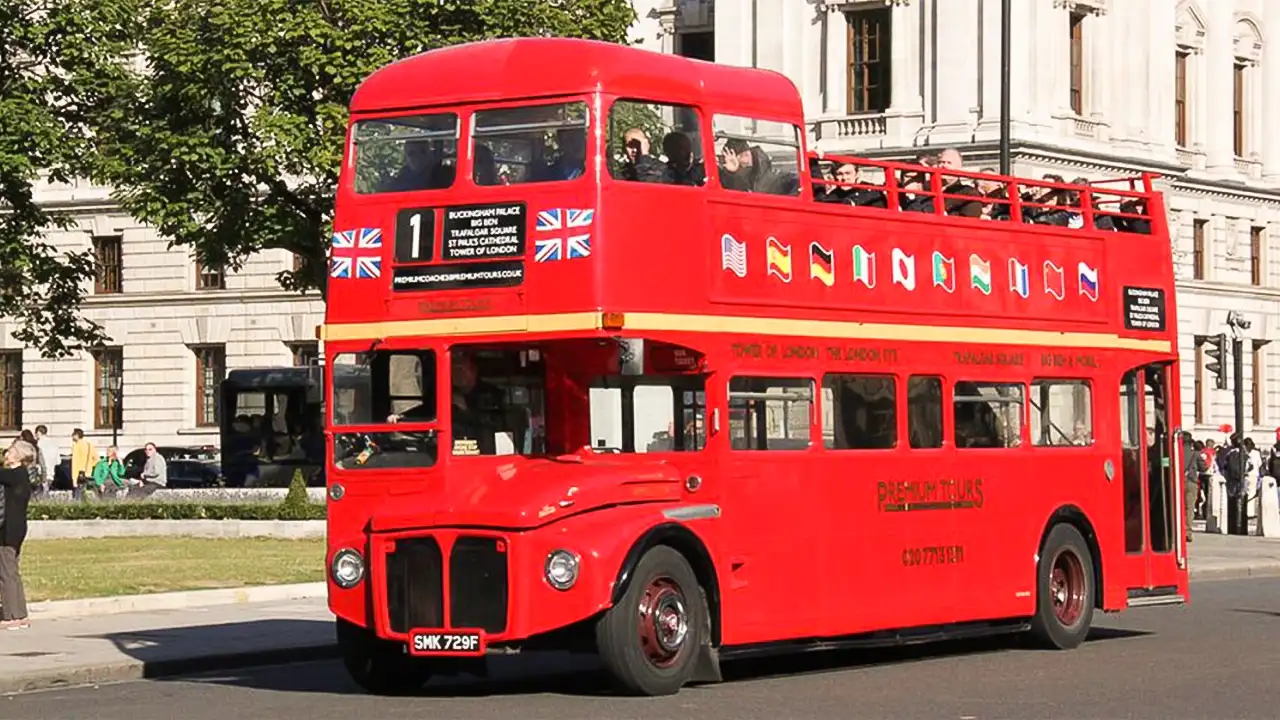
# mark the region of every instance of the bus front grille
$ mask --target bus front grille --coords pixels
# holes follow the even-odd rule
[[[444,626],[443,595],[443,558],[440,546],[434,538],[423,537],[398,540],[394,551],[386,555],[386,589],[390,629],[397,633],[407,633],[416,628],[440,628]]]
[[[449,565],[451,628],[479,628],[490,634],[498,634],[506,631],[508,608],[508,567],[505,540],[491,537],[465,536],[458,538],[452,548]]]

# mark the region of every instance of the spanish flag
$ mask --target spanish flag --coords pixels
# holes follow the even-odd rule
[[[810,244],[810,277],[820,281],[829,287],[833,286],[835,279],[834,259],[833,252],[825,248],[816,241]]]
[[[776,276],[784,282],[791,282],[791,246],[783,244],[773,237],[769,237],[767,241],[767,273]]]

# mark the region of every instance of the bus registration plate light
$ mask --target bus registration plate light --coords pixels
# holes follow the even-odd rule
[[[471,630],[459,631],[415,630],[410,633],[410,639],[408,647],[410,654],[416,656],[471,656],[484,654],[485,648],[485,640],[482,632]]]

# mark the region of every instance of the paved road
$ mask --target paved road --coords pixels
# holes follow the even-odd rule
[[[576,663],[577,675],[531,679],[528,662],[501,671],[516,673],[515,679],[433,689],[413,699],[372,698],[358,694],[335,662],[309,663],[210,676],[28,694],[0,700],[0,717],[10,720],[93,718],[100,720],[213,720],[305,717],[309,720],[348,720],[353,717],[553,720],[694,717],[704,720],[819,718],[973,719],[1004,718],[1275,718],[1280,704],[1280,578],[1194,583],[1192,604],[1185,608],[1148,609],[1102,620],[1091,641],[1077,651],[1064,653],[1021,650],[1008,641],[957,644],[905,651],[823,654],[729,666],[729,683],[685,690],[678,696],[653,700],[610,697],[587,662]]]

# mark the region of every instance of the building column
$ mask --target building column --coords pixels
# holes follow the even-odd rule
[[[1205,91],[1202,97],[1206,105],[1206,124],[1207,167],[1209,171],[1224,174],[1235,174],[1232,122],[1234,102],[1234,90],[1232,78],[1234,55],[1234,31],[1233,4],[1225,2],[1209,2],[1202,6],[1207,15],[1207,31],[1204,67]]]
[[[977,89],[978,66],[981,61],[976,47],[949,43],[950,36],[969,37],[969,31],[981,23],[977,0],[948,0],[942,3],[934,3],[933,11],[937,17],[930,19],[933,31],[938,36],[934,45],[938,53],[931,62],[934,80],[933,96],[936,100],[936,106],[931,114],[934,125],[930,133],[931,144],[942,144],[967,141],[972,135],[974,118],[971,111],[977,103],[975,96]]]
[[[1267,48],[1264,55],[1261,70],[1263,84],[1263,121],[1260,138],[1262,142],[1261,150],[1264,176],[1269,183],[1280,183],[1280,135],[1276,134],[1275,129],[1280,126],[1280,45],[1273,42],[1271,47]]]
[[[891,19],[891,112],[898,114],[922,113],[922,88],[920,82],[921,53],[920,40],[920,18],[925,6],[920,2],[913,4],[906,0],[898,0],[893,3]]]
[[[1156,3],[1142,8],[1148,54],[1143,82],[1147,87],[1147,114],[1134,117],[1145,117],[1146,139],[1151,146],[1166,155],[1171,156],[1174,150],[1174,114],[1176,71],[1175,65],[1176,40],[1171,31],[1176,26],[1176,9],[1172,3]],[[1122,40],[1128,36],[1118,33],[1111,41]]]

